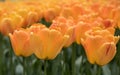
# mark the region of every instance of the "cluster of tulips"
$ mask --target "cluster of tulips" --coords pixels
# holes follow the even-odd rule
[[[92,0],[60,0],[62,1],[56,0],[37,0],[39,1],[34,1],[8,2],[1,2],[0,5],[0,29],[1,33],[5,35],[9,35],[12,45],[14,51],[17,56],[26,56],[24,57],[30,56],[34,54],[40,59],[54,59],[61,51],[63,47],[68,47],[74,42],[78,43],[76,44],[81,44],[84,48],[89,62],[93,64],[104,65],[110,62],[114,57],[116,53],[116,45],[119,40],[120,36],[114,36],[115,30],[115,28],[120,28],[120,1],[118,0],[98,0],[100,1]],[[48,22],[52,22],[52,23],[49,28],[40,23],[35,23],[41,20],[41,18],[43,18]],[[6,7],[1,7],[4,5]]]
[[[32,1],[33,0],[23,1],[25,2],[21,1],[18,1],[12,2],[8,0],[9,1],[1,2],[0,3],[0,31],[5,35],[9,35],[7,34],[11,33],[15,32],[13,31],[22,27],[25,28],[31,25],[36,22],[40,21],[42,19],[40,18],[45,18],[46,21],[52,21],[52,19],[53,19],[58,15],[61,8],[61,7],[58,5],[62,3],[57,4],[59,3],[57,2],[52,0],[48,1],[44,0],[38,0],[36,3],[34,0]],[[52,5],[51,3],[52,1]]]

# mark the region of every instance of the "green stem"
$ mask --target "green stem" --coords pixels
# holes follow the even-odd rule
[[[24,56],[23,59],[23,75],[26,75],[26,61]]]
[[[45,60],[44,65],[44,75],[47,75],[47,60]]]
[[[61,57],[63,61],[63,63],[61,63],[62,69],[62,75],[64,75],[64,69],[65,71],[64,67],[65,59],[64,51],[61,52]],[[63,48],[63,50],[64,50],[64,49]]]
[[[10,59],[10,65],[11,71],[11,75],[14,75],[14,66],[12,60],[13,54],[12,56],[12,51],[10,51],[10,56],[11,54]]]
[[[101,75],[101,70],[102,72],[101,67],[102,66],[98,66],[97,64],[98,72],[97,70],[97,75]]]
[[[72,65],[71,63],[72,71],[72,75],[75,75],[75,62],[76,54],[76,50],[75,43],[73,43],[72,48],[72,63],[71,61]]]
[[[8,47],[10,51],[9,50],[10,56],[10,63],[11,75],[14,75],[14,67],[16,66],[14,66],[12,58],[13,58],[13,51],[10,41],[10,40],[7,36],[7,40],[5,40],[9,42],[8,45]]]
[[[40,75],[42,75],[42,61],[39,59],[38,58],[39,64],[39,71]]]

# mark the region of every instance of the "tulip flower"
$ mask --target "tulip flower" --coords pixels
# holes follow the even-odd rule
[[[68,37],[69,39],[68,35],[63,35],[58,31],[54,29],[49,29],[43,26],[39,25],[41,27],[35,27],[35,26],[29,29],[33,31],[32,35],[30,37],[30,43],[35,55],[40,59],[54,59],[60,52],[62,48],[67,41]]]
[[[16,29],[21,27],[23,23],[23,21],[22,17],[18,15],[14,12],[10,13],[12,14],[5,14],[1,17],[3,17],[0,21],[0,28],[1,32],[5,35],[9,35],[7,34],[11,33]]]
[[[82,22],[80,22],[76,25],[75,30],[75,39],[78,45],[79,44],[81,43],[81,38],[85,38],[85,32],[91,29],[91,26],[89,24]]]
[[[33,12],[29,12],[27,15],[26,22],[27,24],[25,25],[29,25],[28,26],[38,21],[39,19],[37,13]]]
[[[30,34],[25,30],[15,30],[13,34],[9,33],[11,34],[9,34],[11,42],[14,52],[17,56],[25,56],[26,57],[31,55],[32,53],[33,55],[33,52],[31,48],[30,47],[30,40],[29,42],[30,38]]]
[[[49,9],[43,12],[45,13],[43,15],[45,19],[47,22],[51,22],[57,15],[56,11],[53,9]]]
[[[63,5],[63,9],[61,11],[60,15],[61,15],[67,18],[72,17],[77,20],[79,17],[80,16],[81,16],[85,14],[87,14],[91,12],[89,9],[89,7],[86,8],[86,7],[88,3],[86,3],[86,1],[81,2],[83,1],[79,2],[81,1],[77,1],[73,0],[75,1],[71,0],[70,2]]]
[[[93,64],[104,65],[111,61],[114,57],[116,53],[116,44],[119,38],[118,37],[114,37],[114,35],[113,35],[107,30],[103,30],[100,28],[96,28],[91,30],[90,30],[85,33],[86,37],[85,39],[83,38],[81,39],[83,47],[85,48],[85,51],[89,62]]]
[[[119,15],[120,11],[120,6],[117,7],[112,10],[112,16],[111,14],[110,19],[112,19],[115,24],[114,23],[114,27],[116,27],[120,28],[120,13]]]
[[[69,35],[70,36],[68,40],[65,45],[65,47],[67,47],[71,45],[74,41],[75,39],[74,34],[75,36],[74,32],[74,28],[75,24],[73,19],[69,18],[71,19],[67,19],[61,16],[59,17],[53,21],[52,26],[51,24],[50,29],[54,29],[59,31],[64,35]]]

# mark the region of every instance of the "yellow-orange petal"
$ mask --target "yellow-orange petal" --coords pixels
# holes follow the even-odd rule
[[[50,45],[49,44],[48,57],[50,59],[54,59],[60,52],[63,46],[64,46],[68,39],[68,36],[66,35],[62,35],[59,31],[53,30],[50,31],[49,43]],[[51,45],[51,43],[52,43],[52,44]]]
[[[34,45],[32,46],[35,48],[34,52],[36,56],[40,59],[46,59],[47,57],[47,49],[48,47],[47,42],[48,44],[49,31],[46,27],[45,29],[40,30],[39,33],[36,34],[34,32],[33,39],[34,44],[33,42]],[[37,36],[35,37],[34,35],[35,35]],[[37,46],[36,44],[37,41]]]
[[[69,47],[75,40],[75,27],[69,27],[66,32],[66,35],[69,35],[69,38],[66,43],[64,47]]]

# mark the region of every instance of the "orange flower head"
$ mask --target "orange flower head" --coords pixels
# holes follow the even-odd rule
[[[91,26],[90,25],[86,23],[81,21],[81,22],[78,23],[75,28],[75,39],[78,45],[79,44],[81,43],[81,38],[85,38],[86,36],[85,37],[85,32],[91,29]]]
[[[119,27],[120,29],[120,22],[119,24],[120,20],[120,13],[119,15],[120,11],[120,6],[117,7],[112,10],[111,16],[110,14],[110,19],[112,19],[115,24],[114,27]]]
[[[51,22],[56,16],[55,10],[51,9],[49,9],[44,12],[44,17],[47,22]]]
[[[39,18],[38,17],[37,13],[33,12],[29,12],[27,15],[26,22],[27,24],[25,25],[29,25],[28,26],[38,21]]]
[[[54,59],[60,52],[62,48],[66,42],[68,38],[68,36],[67,35],[63,35],[58,31],[53,29],[49,29],[45,27],[34,27],[30,26],[33,27],[29,29],[33,30],[31,29],[33,28],[37,28],[39,29],[35,29],[38,31],[34,31],[30,37],[30,43],[35,54],[38,58],[43,59]],[[39,26],[41,26],[40,24]]]
[[[74,41],[75,40],[74,35],[74,24],[75,26],[73,19],[69,18],[71,19],[67,19],[61,16],[59,17],[53,21],[52,26],[51,24],[50,29],[54,29],[59,31],[64,35],[69,35],[69,38],[65,45],[65,47],[67,47],[71,45]]]
[[[61,10],[61,6],[59,4],[60,2],[56,0],[52,1],[54,0],[50,0],[48,1],[42,1],[42,3],[46,2],[45,3],[44,5],[43,3],[43,16],[46,21],[48,22],[52,22],[52,20],[56,18],[59,14]]]
[[[0,28],[1,32],[5,35],[8,35],[9,33],[13,33],[14,30],[21,27],[23,23],[23,21],[22,17],[18,15],[14,12],[10,13],[12,14],[7,14],[3,15],[0,21]]]
[[[32,53],[33,55],[33,52],[30,47],[30,34],[25,30],[15,30],[13,34],[9,33],[11,34],[9,34],[12,46],[14,51],[17,56],[25,56],[26,57],[31,55]]]
[[[81,39],[83,47],[85,48],[85,51],[88,59],[90,63],[95,64],[95,63],[99,65],[104,65],[111,61],[115,55],[116,53],[116,44],[118,40],[118,38],[113,35],[107,30],[103,30],[99,28],[95,28],[95,29],[90,30],[85,33],[87,37],[85,38],[87,39]]]

